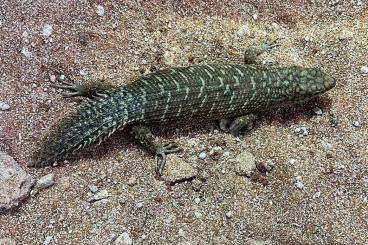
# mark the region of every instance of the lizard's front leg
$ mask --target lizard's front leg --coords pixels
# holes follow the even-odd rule
[[[147,149],[153,153],[155,154],[156,162],[156,173],[160,176],[161,176],[166,163],[166,157],[168,154],[178,152],[180,149],[176,143],[174,142],[162,142],[157,139],[156,138],[152,133],[149,128],[148,128],[144,126],[133,126],[131,132],[136,139]]]
[[[264,43],[260,45],[255,47],[251,47],[245,50],[244,59],[244,63],[247,64],[257,64],[256,58],[263,53],[270,50],[274,48],[279,45],[275,42],[278,40],[273,40],[275,41],[267,41]]]

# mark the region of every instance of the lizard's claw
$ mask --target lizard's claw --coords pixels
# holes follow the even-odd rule
[[[178,145],[174,142],[168,142],[161,145],[161,146],[156,149],[156,157],[155,155],[156,161],[156,173],[160,176],[161,176],[166,163],[166,159],[168,154],[178,152],[180,149]]]
[[[280,39],[278,38],[277,38],[273,40],[268,40],[264,43],[260,45],[260,47],[264,52],[269,51],[274,48],[280,45],[279,43],[278,45],[277,41]]]
[[[58,89],[62,89],[68,92],[61,93],[63,94],[61,95],[66,98],[74,97],[79,96],[86,96],[88,93],[88,91],[85,86],[70,82],[65,81],[63,80],[64,81],[59,81],[59,84],[53,84],[52,86]],[[73,81],[69,77],[68,80]]]

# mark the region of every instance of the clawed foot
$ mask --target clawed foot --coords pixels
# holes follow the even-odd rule
[[[68,98],[80,96],[90,97],[88,95],[88,91],[85,86],[80,85],[75,83],[72,79],[68,78],[68,80],[72,82],[70,82],[63,80],[59,80],[59,83],[57,84],[52,84],[52,87],[54,87],[58,89],[62,89],[68,91],[68,92],[61,93],[63,97]]]
[[[166,163],[166,158],[168,154],[178,152],[180,149],[178,145],[174,142],[168,142],[161,145],[161,146],[156,149],[156,173],[160,176],[161,176]]]
[[[270,41],[272,40],[267,40],[265,43],[261,44],[259,48],[264,52],[270,51],[272,49],[280,45],[277,43],[278,39],[273,39],[275,40]]]

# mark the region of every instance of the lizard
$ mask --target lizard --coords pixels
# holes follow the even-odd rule
[[[174,142],[162,142],[155,137],[147,126],[151,124],[172,123],[200,120],[220,120],[220,128],[234,134],[248,127],[264,109],[275,108],[291,102],[302,102],[319,95],[335,87],[335,79],[324,72],[318,67],[306,68],[300,66],[280,67],[267,67],[258,63],[256,59],[260,54],[275,47],[275,42],[266,42],[259,46],[246,49],[244,57],[244,64],[201,64],[184,67],[178,67],[165,69],[142,76],[133,82],[119,87],[79,85],[64,81],[54,87],[66,90],[64,97],[84,96],[90,100],[79,108],[78,112],[60,125],[43,141],[43,145],[33,155],[27,166],[32,167],[42,167],[50,165],[55,160],[66,153],[86,147],[95,142],[99,144],[116,131],[131,127],[131,132],[139,142],[156,156],[156,172],[161,175],[165,165],[167,155],[179,151],[179,146]]]

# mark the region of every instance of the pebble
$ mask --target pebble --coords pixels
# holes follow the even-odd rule
[[[140,203],[136,203],[135,206],[137,209],[142,209],[143,207],[143,203],[139,202]]]
[[[97,15],[101,17],[104,16],[105,12],[104,7],[101,5],[97,5],[97,10],[96,8]]]
[[[319,107],[315,107],[313,110],[316,115],[322,115],[323,113],[323,112]]]
[[[241,26],[237,32],[237,34],[240,38],[241,37],[245,35],[249,35],[250,31],[249,32],[249,27],[246,25],[242,25],[244,26]]]
[[[55,183],[54,180],[54,174],[51,173],[51,174],[46,175],[42,177],[37,181],[35,187],[33,187],[39,190],[45,189],[51,186]]]
[[[295,177],[295,182],[296,180],[295,185],[298,189],[302,189],[304,188],[304,184],[301,175],[300,177],[299,175]]]
[[[180,228],[178,232],[178,235],[181,237],[185,237],[185,231],[184,230]]]
[[[355,127],[360,127],[360,125],[359,121],[354,121],[352,125]]]
[[[0,110],[5,111],[5,110],[9,110],[10,108],[9,104],[8,104],[4,102],[1,102],[0,100]]]
[[[88,202],[95,202],[101,200],[106,199],[110,197],[110,195],[107,190],[102,190],[98,192],[91,196],[88,200]]]
[[[12,208],[19,206],[20,203],[28,197],[32,187],[35,181],[27,172],[23,170],[15,160],[10,156],[4,152],[0,152],[0,214],[4,211],[6,211]]]
[[[368,66],[362,66],[361,69],[360,68],[362,74],[368,75]]]
[[[200,219],[202,217],[202,213],[198,211],[196,211],[195,210],[194,215],[196,219]]]
[[[175,57],[173,53],[169,51],[165,51],[163,55],[163,61],[166,65],[170,66],[174,64],[174,61]]]
[[[49,245],[51,242],[53,238],[52,236],[47,236],[44,241],[43,244],[44,245]]]
[[[252,16],[254,20],[257,20],[258,18],[258,14],[253,14],[253,16]]]
[[[297,162],[296,161],[295,159],[289,159],[288,162],[288,164],[293,165]]]
[[[90,185],[89,188],[90,192],[92,193],[96,193],[98,191],[98,187],[94,185]]]
[[[257,164],[257,168],[260,172],[264,173],[266,172],[270,172],[275,166],[274,162],[262,162],[264,161],[261,162]]]
[[[200,203],[201,199],[198,197],[197,196],[194,200],[195,203],[198,204]]]
[[[204,152],[201,152],[198,157],[200,158],[198,159],[204,160],[207,156],[208,155]]]
[[[130,233],[124,232],[118,236],[115,241],[115,245],[132,245],[133,243],[133,241],[129,234]]]
[[[42,34],[44,37],[48,37],[51,36],[51,35],[53,31],[52,25],[48,24],[45,24],[42,30]]]
[[[294,132],[295,132],[296,135],[300,137],[303,137],[308,135],[309,133],[308,129],[306,127],[302,126],[301,127],[297,127]]]
[[[50,75],[49,78],[50,81],[54,83],[55,81],[56,83],[56,76],[54,75]]]
[[[174,154],[171,154],[167,156],[165,168],[161,177],[162,180],[170,184],[173,184],[182,181],[190,179],[193,179],[198,173],[197,169],[194,168],[191,164]]]
[[[137,182],[137,179],[134,177],[130,177],[128,180],[127,184],[130,186],[134,186]]]
[[[27,47],[23,47],[21,53],[25,58],[30,59],[32,58],[32,54],[28,49]]]
[[[230,211],[229,211],[224,215],[228,218],[231,218],[233,215],[234,214]]]
[[[85,76],[88,75],[88,71],[84,69],[81,69],[79,72],[79,73],[81,76]]]
[[[313,195],[313,199],[319,198],[321,195],[321,193],[322,192],[318,191]]]
[[[235,162],[234,166],[234,170],[237,175],[250,177],[254,173],[256,169],[255,158],[252,153],[245,151],[241,153],[234,159],[231,161]]]

